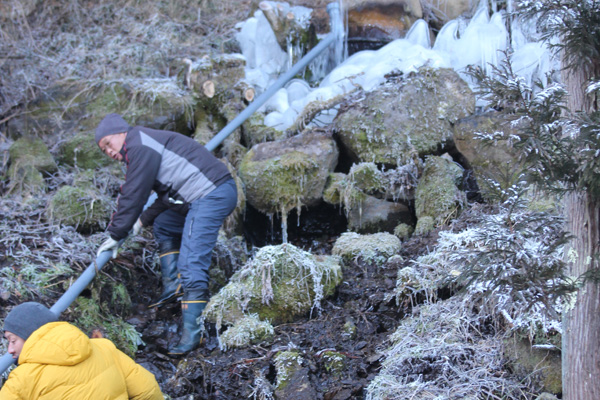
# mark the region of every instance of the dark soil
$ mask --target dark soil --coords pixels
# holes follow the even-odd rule
[[[167,357],[167,348],[178,341],[177,325],[180,318],[180,312],[176,303],[157,309],[148,310],[145,305],[158,293],[160,284],[156,276],[145,274],[130,291],[136,312],[129,320],[142,333],[145,346],[140,348],[136,356],[137,361],[155,374],[164,393],[175,399],[239,399],[252,397],[256,387],[255,379],[262,376],[274,386],[276,379],[274,357],[279,350],[298,349],[304,361],[302,372],[286,388],[286,398],[339,400],[364,398],[365,388],[378,372],[387,337],[395,330],[402,317],[409,311],[409,304],[397,305],[395,299],[386,300],[395,287],[397,270],[423,249],[427,248],[425,241],[433,241],[432,237],[415,239],[404,246],[408,251],[402,254],[404,261],[378,266],[366,264],[359,260],[344,267],[344,279],[334,296],[323,301],[321,312],[292,323],[276,326],[274,339],[269,342],[224,352],[219,349],[216,328],[206,323],[207,335],[201,347],[180,360]],[[332,350],[347,356],[342,373],[329,372],[322,358],[323,352]],[[348,334],[348,326],[356,326],[355,335]]]

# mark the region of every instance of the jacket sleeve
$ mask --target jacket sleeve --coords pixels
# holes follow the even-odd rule
[[[161,158],[160,154],[146,146],[135,146],[127,151],[127,169],[125,182],[122,186],[117,202],[117,209],[112,218],[108,231],[113,239],[118,240],[125,238],[142,212],[144,206],[150,194],[157,176],[160,166]]]
[[[0,391],[0,400],[25,400],[29,398],[28,392],[32,384],[30,380],[29,385],[25,386],[26,384],[21,378],[21,376],[16,368],[10,374],[8,378],[2,387]]]
[[[115,359],[124,375],[126,383],[129,399],[140,400],[164,400],[164,397],[156,380],[153,374],[135,362],[128,356],[115,347]]]

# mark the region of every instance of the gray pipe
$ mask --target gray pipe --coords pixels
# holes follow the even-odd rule
[[[264,92],[245,109],[215,136],[209,141],[205,147],[210,151],[212,151],[261,106],[274,95],[276,91],[282,87],[313,60],[317,56],[335,41],[339,39],[343,32],[340,33],[341,20],[339,3],[330,3],[327,7],[331,22],[331,33],[324,39],[289,70],[283,75],[279,77],[275,83]],[[70,306],[70,305],[90,283],[98,272],[110,259],[112,251],[105,251],[98,256],[94,263],[90,264],[82,274],[69,288],[49,310],[58,316]],[[0,359],[0,374],[4,373],[15,361],[9,353],[5,353]]]
[[[219,145],[236,129],[268,100],[281,88],[312,61],[312,60],[333,43],[340,38],[340,34],[343,35],[343,29],[338,28],[342,26],[339,5],[338,3],[331,3],[327,5],[327,10],[330,16],[331,26],[331,32],[316,46],[312,49],[288,71],[282,75],[264,92],[251,103],[204,146],[211,152]]]
[[[62,312],[66,310],[69,306],[89,284],[93,279],[97,273],[110,259],[112,255],[112,251],[108,250],[100,254],[94,262],[90,264],[80,276],[68,289],[50,309],[58,318]],[[5,353],[0,359],[0,374],[4,373],[15,361],[9,353]]]

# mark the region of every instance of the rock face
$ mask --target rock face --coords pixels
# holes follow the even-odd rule
[[[244,157],[240,165],[239,174],[246,188],[247,201],[258,210],[267,214],[281,213],[285,215],[290,209],[314,205],[321,201],[325,185],[330,172],[334,171],[338,158],[338,150],[335,142],[330,136],[314,131],[281,141],[264,143],[255,145]]]
[[[369,161],[394,167],[407,164],[415,155],[421,157],[438,152],[452,136],[452,124],[458,120],[474,113],[475,98],[469,87],[454,70],[421,68],[418,72],[403,79],[390,80],[378,89],[365,95],[360,100],[346,106],[337,116],[333,124],[344,146],[355,161]]]
[[[290,244],[276,246],[267,246],[260,249],[253,259],[231,277],[230,282],[211,298],[204,313],[207,319],[220,325],[232,325],[249,314],[257,314],[260,319],[269,321],[274,325],[292,321],[296,318],[308,314],[313,307],[319,307],[321,299],[333,293],[336,287],[341,281],[342,275],[339,257],[330,256],[314,256]]]
[[[431,156],[426,159],[424,172],[416,188],[415,211],[418,219],[416,232],[425,233],[423,229],[419,227],[419,221],[425,217],[431,217],[436,227],[443,224],[453,217],[457,216],[461,209],[467,202],[465,193],[459,189],[462,183],[463,171],[461,167],[454,162],[443,157]]]
[[[497,186],[488,184],[490,180],[499,184],[501,189],[506,189],[516,183],[514,180],[519,178],[524,166],[519,160],[516,152],[510,144],[510,139],[516,132],[509,120],[495,112],[489,112],[484,114],[471,116],[458,121],[454,127],[454,141],[457,149],[465,157],[473,171],[482,195],[486,199],[493,199]],[[489,138],[484,142],[482,138]]]

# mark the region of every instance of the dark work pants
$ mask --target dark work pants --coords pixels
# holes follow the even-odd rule
[[[192,203],[190,209],[185,217],[174,211],[168,210],[160,214],[154,221],[154,236],[159,243],[169,240],[182,240],[178,262],[178,267],[184,292],[195,291],[203,291],[208,295],[209,268],[211,264],[212,252],[216,243],[219,230],[225,219],[235,208],[237,203],[237,188],[234,180],[230,179],[202,198]]]

